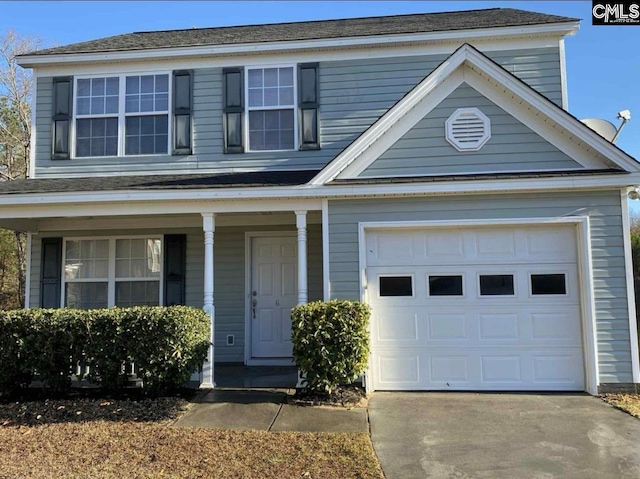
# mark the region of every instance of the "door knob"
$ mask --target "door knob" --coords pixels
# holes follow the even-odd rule
[[[257,299],[253,299],[252,302],[252,316],[254,320],[256,317],[256,313]]]

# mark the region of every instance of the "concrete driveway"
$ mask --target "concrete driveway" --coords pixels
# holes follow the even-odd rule
[[[374,393],[369,403],[372,440],[387,479],[444,478],[466,479],[477,478],[524,479],[571,478],[579,479],[640,478],[640,421],[587,394],[504,394],[453,393]]]

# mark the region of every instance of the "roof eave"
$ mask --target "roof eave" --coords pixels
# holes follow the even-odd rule
[[[39,66],[77,63],[146,60],[215,55],[269,53],[293,50],[306,50],[349,47],[365,47],[379,45],[390,45],[401,43],[443,42],[460,40],[469,41],[493,38],[504,38],[524,36],[556,36],[561,37],[573,35],[579,30],[579,21],[519,26],[483,28],[409,34],[383,35],[333,38],[329,39],[301,40],[235,44],[174,47],[123,51],[24,55],[17,57],[17,63],[24,68],[35,68]]]

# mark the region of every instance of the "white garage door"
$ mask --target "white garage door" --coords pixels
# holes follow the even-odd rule
[[[412,229],[374,230],[366,232],[367,296],[372,308],[372,358],[371,373],[375,390],[585,390],[575,230],[573,226],[538,226],[530,227],[443,229]]]

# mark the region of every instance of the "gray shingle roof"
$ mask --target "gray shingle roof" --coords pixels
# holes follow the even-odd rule
[[[17,180],[0,182],[0,196],[11,194],[35,194],[81,192],[117,191],[128,190],[169,190],[226,188],[241,187],[292,186],[305,184],[317,174],[319,170],[252,172],[234,173],[164,175],[91,177],[81,178],[42,178]]]
[[[535,25],[576,21],[580,19],[507,8],[495,8],[479,10],[359,18],[241,26],[130,33],[32,52],[26,55],[52,55],[76,53],[93,53],[195,46],[209,46],[252,43],[325,39],[379,35],[419,33],[515,26]]]

